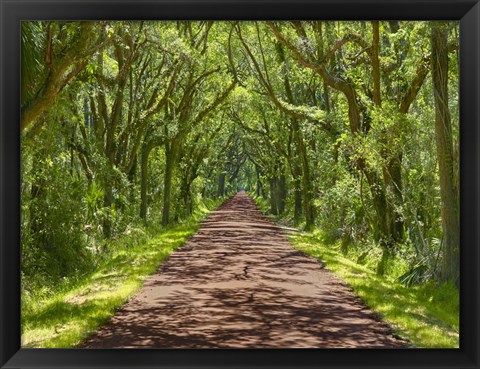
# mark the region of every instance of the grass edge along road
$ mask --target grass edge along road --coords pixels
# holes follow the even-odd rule
[[[408,340],[418,348],[459,348],[459,339],[458,304],[452,303],[452,299],[458,301],[458,292],[452,287],[448,285],[435,286],[434,282],[418,286],[407,287],[389,278],[383,277],[378,277],[374,271],[343,256],[340,250],[340,245],[326,245],[316,236],[311,234],[290,235],[289,240],[295,248],[326,263],[326,268],[333,272],[348,284],[357,295],[364,301],[366,305],[379,314],[382,319],[391,325],[396,334]]]
[[[327,268],[347,283],[352,290],[361,298],[368,307],[378,314],[379,318],[388,323],[393,329],[394,333],[408,340],[417,348],[459,348],[459,294],[456,288],[448,284],[439,285],[432,282],[416,286],[407,287],[388,276],[378,277],[374,270],[351,259],[352,256],[344,256],[341,251],[341,241],[333,243],[323,241],[321,231],[312,233],[304,232],[287,236],[293,247],[325,263]],[[267,214],[269,206],[264,200],[251,193],[252,197],[262,212],[274,220],[273,216]]]
[[[102,325],[133,295],[141,288],[145,279],[156,271],[161,262],[168,258],[173,251],[184,244],[198,230],[200,221],[206,217],[210,211],[218,207],[225,199],[215,201],[209,201],[198,209],[195,215],[185,222],[165,229],[148,240],[137,244],[120,247],[113,252],[111,257],[99,264],[95,271],[65,290],[59,290],[46,298],[34,297],[22,302],[22,347],[49,348],[68,348],[75,347],[90,333],[96,330]]]

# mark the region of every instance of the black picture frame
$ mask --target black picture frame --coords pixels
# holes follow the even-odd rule
[[[479,368],[479,328],[479,212],[480,74],[480,3],[470,0],[298,0],[103,0],[99,1],[89,0],[0,0],[1,27],[0,158],[0,368],[241,368],[464,368]],[[392,20],[460,20],[460,71],[461,229],[461,256],[460,349],[450,349],[249,349],[24,349],[20,347],[20,77],[20,20],[51,20],[146,19],[168,20],[178,19],[251,20],[280,19]]]

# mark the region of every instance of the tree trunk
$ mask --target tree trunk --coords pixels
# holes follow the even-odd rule
[[[385,272],[386,263],[394,253],[394,247],[395,243],[392,234],[391,224],[393,224],[388,207],[384,185],[377,174],[373,171],[368,169],[363,169],[368,182],[376,215],[376,222],[374,232],[374,237],[379,243],[383,253],[382,258],[377,268],[377,275],[383,275]]]
[[[191,189],[192,182],[197,178],[198,167],[194,166],[189,169],[182,179],[181,190],[181,197],[183,201],[184,207],[187,213],[187,215],[191,215],[193,212],[193,201]]]
[[[320,168],[320,161],[317,155],[314,154],[317,153],[317,143],[313,137],[309,142],[310,152],[314,153],[311,157],[310,162],[311,162],[310,169],[310,181],[311,195],[312,199],[311,200],[311,204],[313,216],[313,221],[316,219],[317,215],[316,207],[314,205],[315,196],[320,193],[320,183],[316,179],[320,178],[319,172]]]
[[[305,219],[306,223],[305,228],[306,231],[312,231],[314,227],[314,211],[313,202],[312,189],[312,185],[309,172],[308,163],[305,163],[306,169],[304,169],[303,182],[304,201],[305,215]]]
[[[140,214],[140,218],[146,221],[147,211],[147,196],[148,174],[148,159],[152,149],[154,149],[152,145],[145,144],[142,146],[141,159],[141,195]]]
[[[261,196],[262,192],[262,184],[260,176],[260,171],[257,165],[255,165],[256,177],[256,194],[259,198]]]
[[[291,170],[293,179],[294,193],[294,225],[296,226],[300,223],[303,211],[302,208],[302,198],[301,175],[301,167],[297,164],[297,160],[294,160],[291,164]]]
[[[302,179],[305,173],[303,171],[303,159],[301,164],[298,164],[298,159],[301,159],[302,153],[301,147],[303,144],[303,140],[301,136],[298,121],[293,117],[292,122],[293,133],[295,142],[294,156],[293,160],[289,160],[289,164],[293,175],[295,197],[294,220],[294,225],[298,225],[300,222],[302,214]],[[295,100],[292,91],[289,78],[288,71],[286,68],[284,74],[284,86],[287,97],[289,103],[295,105]],[[282,47],[280,45],[277,49],[278,55],[281,61],[285,63],[285,54]],[[320,37],[320,41],[322,41],[324,37]]]
[[[261,196],[262,192],[262,183],[257,178],[256,187],[256,194],[259,198]]]
[[[181,189],[181,196],[184,206],[184,208],[189,216],[192,213],[193,209],[192,198],[190,189],[191,185],[191,183],[188,179],[184,179],[182,182]]]
[[[443,261],[440,278],[444,281],[450,281],[459,286],[459,249],[460,231],[458,207],[458,192],[454,181],[453,146],[451,119],[448,103],[448,52],[447,48],[448,36],[448,25],[443,22],[434,22],[432,26],[432,70],[435,110],[435,129],[439,171],[443,238]]]
[[[300,157],[302,172],[302,183],[303,203],[305,215],[305,222],[306,220],[305,229],[307,231],[311,231],[314,226],[314,217],[312,189],[312,183],[310,175],[310,169],[308,159],[307,151],[300,129],[297,119],[293,119],[293,124],[294,134],[296,142],[298,149],[298,153]]]
[[[404,234],[404,227],[403,214],[396,207],[403,205],[403,197],[402,174],[401,170],[402,168],[402,153],[397,153],[388,162],[385,168],[384,179],[387,193],[391,194],[391,201],[393,201],[393,205],[389,206],[389,216],[391,220],[390,229],[393,240],[397,243],[402,242]]]
[[[108,239],[112,236],[112,227],[111,210],[114,200],[113,191],[115,184],[115,176],[112,162],[110,159],[111,155],[110,152],[106,151],[107,157],[107,162],[103,172],[102,181],[102,185],[104,192],[103,205],[107,213],[107,214],[103,216],[102,225],[103,233],[104,237]]]
[[[403,204],[401,162],[402,164],[402,152],[393,154],[389,153],[386,147],[384,158],[388,162],[383,168],[383,176],[385,187],[385,206],[383,219],[388,223],[383,226],[388,233],[388,236],[394,244],[403,241],[403,215],[396,209]],[[380,48],[379,25],[379,21],[372,21],[372,66],[373,88],[373,102],[377,108],[381,108],[381,79],[379,57]],[[387,142],[384,146],[388,147]]]
[[[277,206],[278,202],[277,197],[278,199],[277,190],[277,181],[275,177],[272,177],[269,182],[270,182],[270,213],[274,215],[278,215],[278,210]]]
[[[112,183],[105,183],[104,186],[104,208],[106,208],[108,215],[103,217],[103,225],[102,223],[103,230],[103,234],[106,239],[110,238],[112,234],[111,208],[113,203],[113,190]]]
[[[225,196],[225,189],[226,173],[222,173],[219,175],[218,184],[218,188],[217,195],[218,197],[222,197]]]
[[[372,48],[371,52],[372,58],[372,64],[373,86],[373,100],[375,105],[381,107],[381,98],[380,75],[379,50],[379,21],[372,21]]]
[[[279,178],[278,185],[278,210],[280,215],[283,215],[285,212],[285,206],[287,194],[286,187],[286,177],[284,173],[282,173]]]
[[[325,108],[326,112],[329,113],[331,112],[331,108],[330,97],[329,89],[328,85],[324,82],[323,83],[323,92],[324,96]]]
[[[165,145],[165,154],[166,162],[164,178],[164,193],[163,202],[162,221],[162,225],[166,226],[170,223],[170,218],[171,192],[173,175],[176,158],[176,148],[173,142],[169,144],[167,142]]]
[[[131,185],[133,186],[129,186],[129,203],[132,204],[136,204],[137,198],[137,193],[135,187],[132,185],[135,183],[137,175],[138,165],[138,155],[135,155],[132,166],[128,172],[127,177]]]

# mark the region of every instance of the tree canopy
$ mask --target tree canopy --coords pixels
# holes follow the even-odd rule
[[[458,47],[458,22],[361,21],[255,21],[160,21],[68,22],[26,21],[22,23],[22,273],[50,283],[81,272],[109,250],[109,241],[137,229],[157,224],[165,227],[188,218],[206,198],[222,198],[243,189],[269,203],[271,214],[296,227],[320,233],[328,239],[340,240],[344,254],[357,250],[363,259],[375,257],[378,274],[393,273],[406,285],[432,280],[459,284],[459,222]]]

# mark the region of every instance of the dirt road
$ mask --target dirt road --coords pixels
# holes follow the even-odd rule
[[[158,273],[148,278],[143,287],[106,325],[87,339],[80,347],[103,348],[311,348],[381,348],[404,347],[406,343],[393,338],[387,325],[376,320],[375,316],[342,282],[326,269],[322,269],[316,260],[292,248],[279,228],[263,216],[247,194],[240,192],[211,214],[198,231],[185,245],[177,250],[160,267]]]

